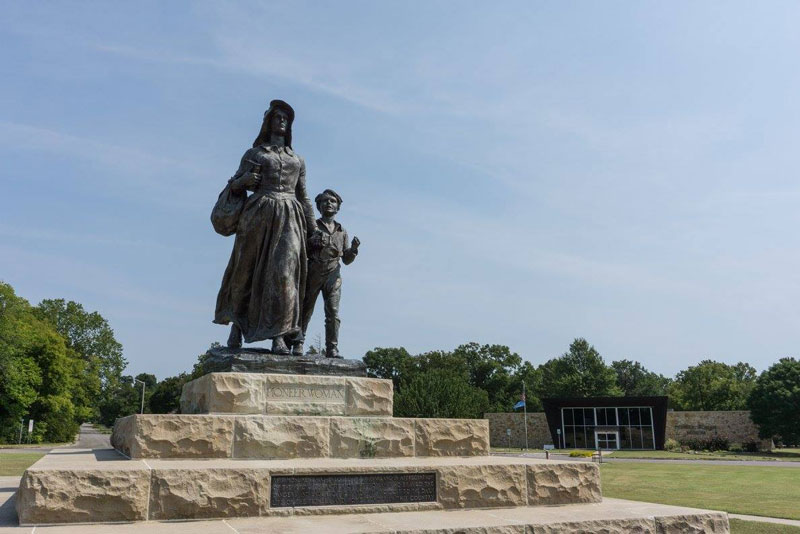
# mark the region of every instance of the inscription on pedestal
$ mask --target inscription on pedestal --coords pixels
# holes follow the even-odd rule
[[[265,389],[265,396],[267,401],[272,402],[282,402],[301,403],[305,402],[314,403],[334,403],[343,404],[345,401],[345,389],[344,385],[274,385],[268,384]]]
[[[436,473],[395,473],[390,474],[320,475],[276,476],[271,477],[271,495],[270,506],[275,508],[286,507],[344,505],[436,502]]]

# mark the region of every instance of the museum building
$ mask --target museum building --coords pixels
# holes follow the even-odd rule
[[[610,450],[650,450],[663,449],[666,431],[668,396],[650,396],[646,397],[597,397],[575,398],[551,398],[541,399],[552,441],[556,448]]]

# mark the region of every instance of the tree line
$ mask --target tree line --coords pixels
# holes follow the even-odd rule
[[[509,412],[520,399],[524,383],[527,411],[540,411],[542,397],[635,396],[669,395],[670,407],[677,410],[749,410],[766,437],[782,436],[785,443],[800,443],[800,361],[787,357],[760,375],[744,361],[733,365],[706,359],[669,377],[650,371],[639,362],[623,359],[608,363],[587,340],[576,338],[565,353],[536,366],[503,345],[464,344],[450,351],[433,351],[412,355],[404,348],[375,348],[364,355],[368,376],[393,380],[395,417],[481,418],[487,412]],[[86,311],[81,304],[61,299],[45,300],[34,306],[15,294],[10,285],[0,282],[0,442],[16,442],[23,419],[36,420],[31,442],[60,442],[72,440],[80,423],[89,421],[111,426],[117,418],[141,411],[142,382],[144,386],[144,413],[177,413],[183,384],[202,375],[203,354],[190,371],[158,381],[154,374],[122,375],[127,363],[108,323],[99,313]]]

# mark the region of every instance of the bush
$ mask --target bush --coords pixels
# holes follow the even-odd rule
[[[677,452],[681,450],[681,444],[675,439],[670,438],[665,441],[664,450],[673,452]]]
[[[703,440],[701,439],[691,439],[685,440],[681,443],[690,450],[701,451],[717,451],[728,450],[730,446],[730,443],[728,439],[718,436],[711,437],[713,438]]]
[[[754,440],[750,440],[742,443],[742,449],[746,452],[754,453],[759,452],[760,448],[760,443]]]
[[[593,455],[593,451],[585,450],[574,450],[569,453],[570,458],[571,457],[592,457]]]

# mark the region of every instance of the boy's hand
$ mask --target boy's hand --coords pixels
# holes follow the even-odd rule
[[[360,244],[360,240],[356,237],[354,236],[351,243],[351,249],[356,250],[357,250]]]

